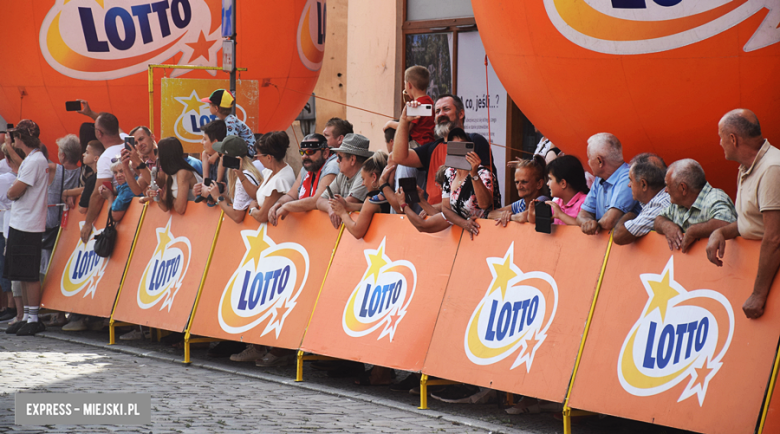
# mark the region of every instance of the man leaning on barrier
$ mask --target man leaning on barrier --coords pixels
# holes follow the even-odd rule
[[[666,175],[666,189],[669,194],[671,203],[655,220],[655,231],[666,236],[670,250],[679,249],[685,254],[696,240],[709,237],[714,230],[724,226],[736,220],[736,212],[732,201],[724,191],[712,187],[706,180],[705,174],[700,164],[691,158],[677,161],[670,165]]]
[[[740,236],[746,239],[762,239],[760,251],[758,269],[752,294],[743,305],[743,311],[748,318],[757,318],[764,314],[764,308],[774,278],[780,267],[780,187],[780,151],[763,138],[759,122],[755,114],[747,109],[736,109],[723,116],[718,125],[721,146],[727,160],[740,162],[736,205],[737,221],[715,230],[710,237],[707,249],[708,259],[718,266],[722,266],[722,259],[725,252],[725,241]]]
[[[661,157],[651,153],[644,153],[636,156],[632,159],[629,171],[629,187],[632,192],[632,197],[642,205],[642,211],[638,214],[631,211],[625,214],[616,225],[613,234],[613,243],[620,245],[629,244],[648,234],[652,230],[656,217],[670,205],[670,199],[665,187],[666,164]]]
[[[583,233],[590,235],[598,234],[601,230],[611,231],[624,214],[631,212],[638,214],[642,211],[638,202],[632,197],[632,193],[628,186],[628,177],[629,165],[624,162],[621,142],[614,135],[607,133],[600,133],[589,137],[587,149],[588,163],[596,178],[589,193],[578,214],[577,221]]]

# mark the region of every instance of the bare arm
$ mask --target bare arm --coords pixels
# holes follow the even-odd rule
[[[195,183],[195,176],[188,170],[180,170],[176,173],[178,188],[178,193],[176,198],[174,198],[173,207],[178,214],[183,215],[186,211],[188,200],[189,191]]]
[[[625,227],[625,223],[630,220],[636,219],[637,213],[630,212],[625,214],[617,223],[613,232],[613,242],[618,245],[626,245],[635,242],[639,238],[634,235]]]
[[[340,217],[346,228],[356,239],[362,238],[368,230],[372,220],[373,215],[380,210],[378,205],[370,203],[368,199],[366,199],[356,221],[352,219],[349,212],[343,207],[339,201],[335,200],[331,200],[331,205],[335,213]]]
[[[721,228],[717,229],[710,235],[707,247],[706,249],[708,260],[719,267],[723,264],[721,260],[725,252],[725,241],[727,240],[736,238],[739,234],[737,222],[735,221]]]
[[[604,230],[608,232],[612,230],[619,220],[625,213],[616,208],[610,208],[602,217],[598,222],[599,226]]]
[[[581,208],[577,217],[577,223],[581,228],[582,232],[588,235],[593,235],[598,233],[600,229],[598,222],[595,219],[595,215]]]
[[[290,201],[284,205],[285,211],[290,212],[304,212],[319,208],[319,203],[321,196],[326,190],[327,186],[329,186],[335,178],[336,174],[329,174],[329,175],[322,177],[318,185],[318,188],[316,192],[312,197]],[[327,203],[328,199],[322,199]],[[297,188],[295,192],[297,199]]]
[[[7,196],[11,201],[15,201],[19,199],[26,191],[28,185],[17,179],[7,191]]]
[[[662,215],[658,215],[654,222],[654,228],[656,232],[665,236],[670,250],[679,249],[681,248],[683,241],[684,235],[680,227],[668,218]]]
[[[416,168],[420,168],[421,164],[420,160],[416,152],[412,151],[410,153],[408,140],[411,120],[406,114],[406,107],[404,107],[395,133],[392,157],[395,164],[403,165]],[[415,101],[409,104],[420,104]]]
[[[681,249],[682,253],[686,253],[697,239],[707,238],[717,229],[725,226],[729,224],[729,222],[717,219],[711,219],[709,221],[697,224],[691,225],[685,233],[681,245]]]
[[[259,222],[264,223],[268,221],[268,217],[269,211],[278,200],[284,193],[277,191],[273,191],[273,193],[265,198],[262,204],[257,204],[260,210],[252,212],[252,217],[256,219]]]
[[[746,301],[743,306],[743,311],[748,318],[757,318],[764,314],[764,307],[770,291],[772,283],[780,267],[780,211],[774,210],[762,212],[765,230],[761,245],[759,259],[758,270],[752,294]]]

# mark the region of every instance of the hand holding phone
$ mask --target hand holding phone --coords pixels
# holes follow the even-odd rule
[[[78,111],[82,110],[82,106],[81,102],[76,100],[77,101],[66,101],[66,111]]]
[[[135,148],[135,137],[131,136],[126,136],[124,140],[124,146],[126,150],[131,151]]]
[[[405,178],[399,178],[399,186],[404,190],[405,194],[406,203],[410,205],[421,202],[417,192],[416,178],[411,177]]]
[[[553,220],[552,214],[552,210],[551,206],[543,202],[538,201],[534,204],[536,216],[536,231],[551,234],[552,219]]]
[[[426,117],[433,116],[433,108],[432,104],[422,104],[417,107],[407,106],[407,116],[417,116]]]

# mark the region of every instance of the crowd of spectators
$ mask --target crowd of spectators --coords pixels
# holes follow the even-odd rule
[[[544,137],[532,157],[509,162],[519,199],[503,207],[491,147],[485,137],[464,130],[465,112],[461,98],[447,93],[433,101],[424,91],[428,86],[428,70],[414,66],[406,71],[404,85],[409,99],[398,120],[385,124],[385,151],[371,151],[371,142],[344,119],[331,119],[321,134],[307,134],[299,145],[302,168],[297,175],[287,160],[290,137],[280,130],[256,135],[230,112],[235,102],[230,92],[220,89],[204,100],[217,118],[202,127],[202,151],[199,158],[186,155],[179,139],[169,136],[158,141],[147,126],[138,126],[125,135],[117,118],[108,112],[94,113],[84,101],[81,112],[95,120],[79,132],[57,140],[59,164],[51,163],[39,138],[40,130],[31,119],[2,134],[4,160],[0,162],[0,198],[4,237],[0,237],[3,299],[0,319],[11,320],[8,334],[32,335],[46,328],[38,317],[41,283],[51,253],[50,232],[56,232],[67,208],[86,214],[80,240],[87,244],[93,235],[93,224],[107,201],[113,219],[119,223],[132,200],[153,201],[164,211],[185,214],[188,206],[218,206],[235,223],[248,218],[280,226],[288,214],[316,210],[326,213],[335,229],[343,225],[352,237],[363,238],[377,213],[403,214],[419,232],[438,232],[458,225],[474,240],[486,218],[505,228],[511,222],[536,223],[538,210],[548,205],[554,224],[578,226],[584,236],[611,232],[616,245],[630,244],[654,230],[665,236],[670,249],[687,253],[698,239],[708,239],[707,256],[720,266],[727,240],[738,236],[763,240],[754,291],[743,308],[749,318],[760,317],[780,260],[780,151],[763,138],[758,120],[752,112],[740,109],[725,114],[719,124],[720,143],[727,159],[740,163],[736,205],[724,191],[711,187],[700,164],[692,159],[677,160],[668,166],[661,156],[643,152],[626,163],[620,139],[609,133],[594,134],[587,142],[587,166],[593,177],[575,156],[565,154]],[[294,354],[287,350],[235,344],[211,348],[210,355],[232,355],[231,359],[269,367],[294,362]],[[102,320],[75,315],[57,315],[51,323],[73,331],[102,326]],[[448,143],[471,143],[464,167],[448,165]],[[387,384],[393,378],[381,369],[360,384]],[[433,105],[432,116],[409,116],[407,111],[425,104]],[[121,339],[141,339],[145,331],[139,328],[122,335]]]

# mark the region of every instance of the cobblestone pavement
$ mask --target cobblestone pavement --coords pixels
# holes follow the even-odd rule
[[[199,432],[218,433],[251,432],[329,433],[336,432],[428,432],[443,433],[486,432],[479,429],[362,401],[315,392],[296,387],[194,367],[178,366],[168,362],[125,354],[75,343],[43,338],[9,336],[3,333],[0,337],[0,432],[56,433],[61,432],[139,432],[182,433]],[[68,393],[115,392],[152,393],[152,424],[144,426],[67,426],[59,425],[37,426],[14,426],[14,393],[20,391]]]

